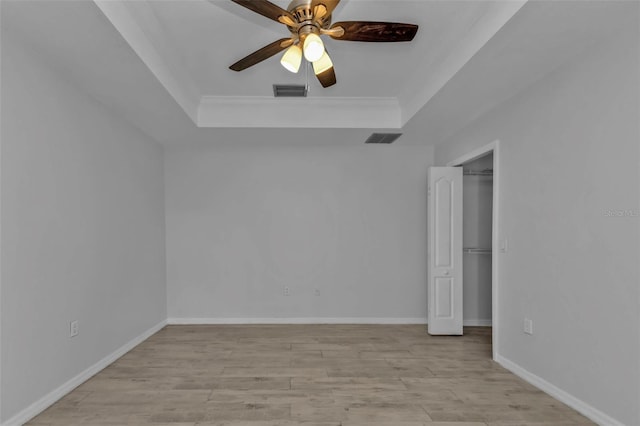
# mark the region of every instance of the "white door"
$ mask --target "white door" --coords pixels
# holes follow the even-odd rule
[[[463,171],[461,167],[431,167],[429,171],[428,214],[428,333],[438,335],[463,335],[462,235]]]

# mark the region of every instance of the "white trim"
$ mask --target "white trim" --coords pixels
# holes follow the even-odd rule
[[[479,148],[473,150],[447,163],[446,166],[449,167],[460,166],[464,164],[475,160],[486,155],[498,147],[499,141],[497,140],[490,143]]]
[[[488,144],[472,151],[448,163],[447,166],[458,166],[493,152],[493,177],[492,200],[492,303],[492,354],[495,361],[499,355],[497,351],[499,346],[499,276],[500,248],[500,236],[501,236],[500,223],[500,141],[496,140]]]
[[[224,317],[222,318],[169,318],[166,322],[170,325],[210,325],[233,324],[381,324],[418,324],[422,325],[427,323],[426,318],[397,318],[393,317],[389,318],[371,317],[313,317],[291,318],[256,318],[252,317],[244,318],[230,318]]]
[[[495,326],[492,329],[492,354],[494,358],[498,355],[499,332],[498,328],[499,322],[499,263],[501,262],[500,239],[502,234],[500,216],[500,187],[501,181],[500,146],[500,142],[497,140],[488,145],[492,148],[493,154],[493,165],[492,210],[492,308],[492,322]]]
[[[168,325],[213,325],[236,324],[370,324],[375,325],[412,324],[427,325],[427,318],[398,318],[362,317],[340,317],[336,318],[318,317],[304,317],[302,318],[170,318],[166,321]],[[466,319],[462,322],[464,326],[492,326],[492,319]]]
[[[105,368],[161,329],[166,325],[167,321],[163,320],[154,326],[133,339],[85,370],[69,380],[43,397],[4,422],[1,426],[20,426],[27,422],[36,416],[84,382]]]
[[[279,98],[259,96],[233,97],[223,96],[203,96],[200,101],[197,120],[198,127],[254,127],[267,128],[280,127],[303,128],[379,128],[400,129],[400,109],[397,98],[389,97],[291,98]]]
[[[467,319],[463,320],[463,326],[485,327],[489,327],[492,326],[492,320],[490,319]]]
[[[498,354],[494,358],[495,361],[514,374],[563,403],[574,409],[596,423],[603,426],[623,426],[625,425],[601,411],[536,375],[530,372],[519,365]]]
[[[2,333],[1,331],[2,327],[0,327],[0,424],[2,421],[2,403],[3,399],[2,394],[2,355]],[[2,287],[2,282],[1,277],[0,279],[0,308],[2,305],[3,296]],[[0,224],[2,223],[1,218],[1,212],[3,211],[1,207],[1,201],[0,203]],[[1,234],[2,236],[2,230],[0,225],[0,241],[2,241]],[[1,273],[2,268],[0,263],[0,277],[5,275]],[[3,150],[0,148],[0,161],[1,159],[1,154]],[[1,64],[2,60],[0,58],[0,70],[2,69]],[[0,259],[2,258],[1,253],[1,247],[0,250]],[[3,144],[0,138],[0,146]],[[0,23],[1,21],[1,11],[0,14]],[[0,117],[2,117],[1,110],[0,112]],[[1,169],[0,171],[0,176],[2,176]],[[2,91],[0,87],[0,96]],[[0,6],[0,12],[2,9]],[[1,160],[0,164],[2,164]],[[1,75],[0,80],[1,82]],[[1,308],[0,313],[1,315]]]

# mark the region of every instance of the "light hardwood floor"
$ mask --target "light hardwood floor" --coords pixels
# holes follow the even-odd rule
[[[141,344],[31,421],[28,425],[83,426],[108,425],[241,426],[437,426],[536,425],[571,426],[594,424],[585,418],[492,362],[490,328],[466,328],[463,337],[428,336],[424,326],[345,325],[263,325],[259,326],[168,326]]]

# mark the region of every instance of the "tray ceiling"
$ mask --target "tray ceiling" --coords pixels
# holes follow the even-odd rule
[[[270,84],[291,82],[292,75],[281,69],[276,57],[239,74],[228,70],[229,64],[264,43],[279,37],[281,27],[226,0],[209,2],[203,0],[153,1],[1,0],[2,40],[14,39],[67,82],[164,145],[204,144],[265,146],[270,145],[360,145],[373,132],[401,131],[403,135],[393,146],[417,144],[434,145],[450,139],[461,128],[605,39],[620,37],[620,29],[637,24],[638,2],[609,1],[534,1],[524,4],[486,0],[465,3],[471,8],[455,9],[462,2],[446,0],[410,2],[365,0],[370,4],[393,11],[392,5],[403,4],[424,8],[425,18],[441,10],[440,19],[428,25],[415,8],[410,19],[390,13],[385,19],[400,19],[421,24],[420,36],[412,44],[400,44],[399,50],[388,54],[406,58],[409,68],[401,69],[378,59],[383,53],[363,43],[341,42],[355,52],[336,62],[339,85],[324,91],[313,80],[309,99],[273,99]],[[221,34],[217,40],[205,28],[209,18],[238,23],[244,32],[257,31],[272,39],[252,41],[246,37]],[[338,19],[379,19],[359,0],[343,0],[336,13]],[[460,32],[447,32],[452,49],[437,48],[445,43],[435,40],[438,26],[445,29],[456,27]],[[384,70],[383,84],[371,77]],[[466,26],[444,20],[458,21],[457,9]],[[327,41],[331,50],[340,42]],[[283,78],[277,82],[269,73]],[[368,62],[355,59],[366,56]]]
[[[464,65],[523,5],[524,1],[494,2],[462,1],[395,1],[344,0],[334,12],[334,20],[380,20],[415,23],[421,28],[411,43],[365,43],[325,40],[335,64],[338,84],[324,90],[311,73],[308,80],[310,97],[303,99],[274,99],[272,93],[272,84],[307,84],[306,73],[292,74],[283,69],[278,62],[279,55],[240,73],[229,70],[228,66],[247,54],[289,33],[284,26],[252,13],[228,0],[146,1],[94,0],[97,5],[198,127],[229,127],[400,128],[442,88]],[[276,1],[279,6],[286,8],[288,2]]]

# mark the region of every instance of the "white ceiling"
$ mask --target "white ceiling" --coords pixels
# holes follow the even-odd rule
[[[88,0],[2,1],[2,27],[3,35],[17,38],[37,51],[38,55],[76,85],[162,143],[212,143],[361,144],[371,131],[402,128],[406,135],[396,143],[434,144],[451,135],[454,131],[603,38],[612,36],[619,24],[635,12],[632,2],[579,1],[575,2],[534,1],[527,3],[508,1],[412,1],[344,0],[334,13],[334,20],[387,20],[417,23],[421,28],[412,43],[378,44],[326,41],[337,69],[338,85],[324,90],[312,80],[310,99],[273,99],[271,92],[272,83],[290,83],[302,78],[284,71],[275,57],[238,74],[227,69],[229,64],[285,34],[286,28],[226,0],[164,0],[152,1]],[[305,127],[303,138],[298,127]]]
[[[314,78],[310,79],[311,97],[390,97],[397,98],[407,87],[408,83],[425,71],[418,68],[418,63],[430,70],[445,55],[455,49],[455,45],[488,9],[488,3],[468,1],[372,1],[344,0],[333,13],[334,20],[383,20],[419,24],[420,30],[411,43],[365,43],[338,41],[324,36],[326,45],[334,61],[339,84],[324,90]],[[244,56],[273,41],[290,35],[285,26],[258,15],[227,0],[210,1],[166,1],[149,3],[191,78],[202,96],[271,96],[273,83],[305,83],[305,73],[292,74],[279,65],[280,53],[264,62],[239,73],[229,70],[228,66]],[[287,2],[277,0],[273,2],[286,9]]]
[[[284,26],[255,14],[227,0],[151,1],[95,0],[97,5],[192,119],[200,127],[305,127],[358,128],[376,125],[399,128],[443,86],[460,68],[522,5],[524,1],[495,2],[479,1],[392,1],[344,0],[332,14],[347,20],[381,20],[419,24],[420,28],[415,39],[408,43],[363,43],[325,40],[336,66],[339,84],[324,90],[313,78],[310,82],[311,93],[308,99],[273,99],[272,83],[305,83],[305,76],[288,73],[277,62],[279,55],[240,73],[229,71],[228,66],[257,49],[289,34]],[[416,87],[430,87],[427,92],[416,91]],[[285,9],[288,4],[276,0]]]

